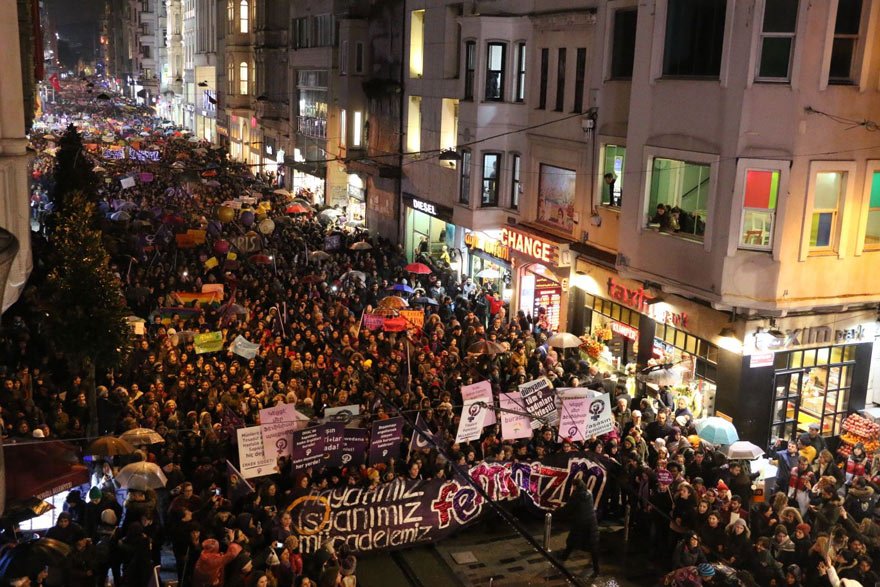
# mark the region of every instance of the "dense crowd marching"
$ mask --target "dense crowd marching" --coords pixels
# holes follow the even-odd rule
[[[99,187],[108,218],[103,227],[117,245],[112,254],[133,314],[149,318],[126,367],[97,374],[99,433],[116,435],[139,426],[156,430],[165,440],[127,456],[96,460],[90,486],[70,493],[63,512],[46,535],[73,547],[63,563],[30,568],[24,576],[5,576],[6,583],[103,586],[110,575],[116,585],[146,586],[164,545],[171,544],[180,585],[199,587],[219,585],[353,587],[356,583],[356,554],[327,542],[317,553],[303,554],[287,505],[312,490],[348,486],[375,486],[397,478],[428,479],[454,475],[453,464],[542,458],[556,452],[589,451],[607,463],[610,478],[596,509],[599,519],[630,519],[632,546],[656,563],[667,585],[875,585],[872,560],[880,551],[880,528],[873,517],[880,464],[858,446],[846,462],[838,462],[815,430],[778,448],[778,493],[753,504],[753,477],[746,462],[728,462],[720,452],[694,435],[692,417],[664,389],[636,391],[582,359],[547,346],[548,332],[528,314],[508,315],[497,291],[457,277],[440,259],[423,258],[434,270],[429,276],[406,273],[404,250],[380,237],[318,220],[312,214],[280,218],[289,198],[275,193],[269,177],[255,178],[248,168],[230,163],[224,150],[176,137],[143,108],[124,114],[126,129],[106,123],[108,104],[80,106],[73,91],[50,111],[56,129],[72,121],[123,137],[136,135],[162,150],[158,163],[95,160],[112,180]],[[364,426],[402,411],[419,414],[445,451],[429,447],[382,466],[349,468],[320,467],[294,474],[282,459],[277,474],[258,479],[255,492],[236,496],[228,492],[226,459],[235,460],[236,429],[258,423],[259,409],[291,402],[305,415],[319,419],[329,407],[360,404]],[[68,439],[85,445],[89,413],[83,374],[74,372],[43,334],[33,290],[4,319],[0,409],[7,443]],[[461,385],[488,379],[496,394],[543,375],[558,387],[597,386],[614,395],[615,432],[583,443],[558,442],[554,429],[537,430],[531,440],[504,441],[496,427],[487,427],[480,442],[455,444]],[[271,204],[277,227],[262,238],[273,263],[240,262],[204,269],[213,242],[237,234],[239,226],[214,222],[220,203],[254,191]],[[392,333],[361,328],[361,315],[375,307],[396,283],[414,287],[412,298],[430,298],[422,331]],[[569,506],[573,528],[564,557],[578,547],[592,552],[594,573],[599,571],[596,518],[579,488]],[[174,291],[199,291],[204,283],[223,283],[230,303],[169,317],[160,313]],[[158,463],[168,479],[165,489],[125,491],[114,478],[120,466],[138,458]],[[227,344],[239,335],[261,345],[257,357],[248,361],[228,351],[196,355],[191,334],[219,329]],[[42,210],[53,180],[45,139],[35,137],[34,204]],[[208,228],[208,241],[204,248],[177,248],[173,236],[190,228]],[[153,181],[124,189],[116,178],[130,171],[147,169]],[[181,182],[181,160],[189,168],[216,170],[209,181]],[[340,234],[341,246],[322,261],[312,258],[331,231]],[[466,349],[483,340],[502,343],[505,353],[471,356]],[[130,222],[108,219],[122,201],[134,203]],[[7,544],[22,538],[8,521],[2,533]],[[351,251],[350,243],[371,242],[372,249]],[[364,272],[365,278],[339,279],[351,270]]]

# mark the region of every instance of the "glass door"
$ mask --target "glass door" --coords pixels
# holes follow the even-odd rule
[[[775,377],[771,433],[771,439],[781,438],[789,440],[793,439],[797,436],[801,397],[803,386],[804,372],[800,370],[793,372],[778,372]]]

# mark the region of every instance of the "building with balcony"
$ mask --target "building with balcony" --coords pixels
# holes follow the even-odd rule
[[[256,96],[254,92],[255,84],[254,19],[256,0],[227,0],[224,5],[226,10],[223,16],[223,70],[223,97],[220,103],[224,110],[223,120],[217,133],[228,138],[229,153],[232,159],[245,162],[258,168],[260,160],[260,152],[252,150],[256,125],[255,108]]]
[[[274,174],[278,185],[285,185],[286,168],[284,164],[285,154],[291,151],[291,134],[290,115],[291,93],[288,81],[288,40],[291,2],[285,0],[268,0],[257,4],[255,19],[255,114],[257,122],[256,132],[252,136],[251,150],[257,154],[259,164],[255,171]]]
[[[160,92],[160,77],[162,65],[167,59],[165,53],[166,21],[164,0],[138,0],[135,4],[135,10],[130,14],[136,19],[132,24],[131,29],[133,33],[131,43],[133,48],[135,68],[132,77],[133,84],[131,85],[133,96],[139,103],[154,106],[158,103]]]

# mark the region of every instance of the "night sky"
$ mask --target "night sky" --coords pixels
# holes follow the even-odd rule
[[[62,62],[68,67],[73,67],[79,58],[89,61],[94,58],[94,49],[97,44],[98,28],[98,20],[104,4],[103,0],[46,0],[46,6],[50,16],[56,24],[57,30],[60,36],[59,43],[59,51]]]

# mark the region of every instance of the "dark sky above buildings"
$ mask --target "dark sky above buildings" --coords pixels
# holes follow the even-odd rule
[[[62,61],[69,67],[73,67],[79,58],[89,61],[93,58],[94,50],[97,43],[98,27],[98,21],[103,5],[103,0],[46,0],[46,7],[59,35],[59,51]]]

